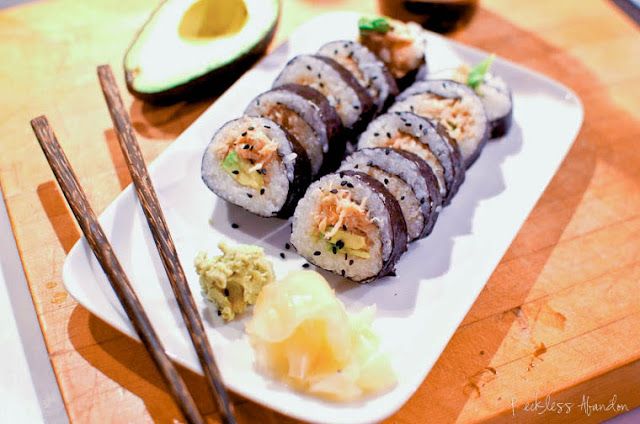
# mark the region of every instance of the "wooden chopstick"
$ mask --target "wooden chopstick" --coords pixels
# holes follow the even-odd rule
[[[117,135],[118,140],[133,181],[135,189],[149,226],[185,323],[201,364],[204,374],[215,400],[222,421],[226,423],[236,423],[233,407],[226,391],[201,319],[191,293],[172,238],[146,167],[145,163],[119,92],[114,76],[109,65],[98,66],[97,72],[102,89]]]
[[[155,363],[188,422],[198,424],[205,422],[187,388],[184,382],[166,353],[127,277],[100,225],[58,141],[45,116],[41,116],[31,120],[31,125],[42,149],[69,205],[91,248],[103,269],[114,291],[136,331]]]

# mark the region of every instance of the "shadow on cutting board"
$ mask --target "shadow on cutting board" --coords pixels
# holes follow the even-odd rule
[[[509,393],[494,399],[485,396],[485,388],[497,384],[508,389],[513,382],[501,380],[499,357],[504,343],[510,342],[513,332],[524,332],[530,325],[548,325],[561,334],[570,318],[557,311],[531,308],[530,292],[536,285],[556,245],[569,225],[591,182],[597,162],[603,162],[640,183],[640,155],[635,153],[635,138],[631,136],[612,145],[606,135],[612,125],[625,125],[636,133],[640,132],[640,124],[613,102],[592,72],[576,59],[533,34],[517,27],[492,12],[482,9],[469,28],[456,38],[543,72],[574,88],[582,98],[598,99],[587,103],[585,125],[562,165],[463,322],[425,381],[404,407],[386,422],[393,423],[413,423],[415,418],[429,416],[432,422],[468,421],[479,418],[489,410],[511,412]],[[139,397],[155,422],[170,422],[179,417],[179,413],[142,345],[126,337],[81,307],[76,305],[69,322],[67,330],[74,348],[89,363],[119,386]],[[60,202],[48,187],[43,187],[40,199],[63,247],[69,247],[65,230],[71,217],[60,219]],[[251,402],[240,399],[238,409],[242,422],[294,422]],[[522,370],[523,374],[535,372],[535,364],[544,359],[546,349],[545,340],[525,338],[517,342],[522,349],[521,358],[531,358],[531,368]],[[183,369],[182,373],[202,410],[213,411],[203,379],[192,372]],[[144,128],[136,129],[152,138],[156,135],[173,134],[174,129],[170,121],[145,119]],[[113,401],[114,394],[102,399],[95,395],[95,402]],[[616,121],[598,119],[603,114],[616,117]],[[511,281],[509,275],[519,270],[517,281]],[[63,392],[78,393],[78,388],[63,388]],[[119,414],[142,413],[142,409],[134,411],[118,411]],[[553,213],[554,220],[542,219],[543,214]],[[493,417],[507,422],[512,416]],[[132,112],[138,121],[144,112]],[[193,120],[199,113],[195,109],[190,112]],[[495,28],[495,33],[486,33],[488,27]],[[603,413],[597,417],[603,419],[609,416]],[[186,128],[186,121],[176,128]]]

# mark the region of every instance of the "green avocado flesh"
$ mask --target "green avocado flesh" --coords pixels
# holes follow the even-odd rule
[[[336,253],[339,251],[353,256],[366,259],[370,257],[370,255],[366,245],[366,237],[343,230],[338,230],[332,238],[328,240],[328,245],[327,247],[328,251]],[[332,227],[329,227],[328,230],[331,231]]]
[[[236,151],[230,151],[222,162],[223,169],[233,177],[239,184],[256,189],[264,188],[264,183],[263,174],[256,172],[250,172],[249,170],[252,166],[249,162],[239,157]]]
[[[214,84],[222,79],[237,76],[241,64],[247,65],[265,51],[273,35],[279,14],[279,0],[166,0],[154,12],[138,34],[126,54],[124,61],[125,74],[129,90],[138,97],[152,101],[156,99],[171,98],[178,100],[207,83]]]

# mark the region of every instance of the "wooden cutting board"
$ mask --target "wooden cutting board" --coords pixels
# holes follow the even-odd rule
[[[530,1],[482,0],[482,9],[470,26],[453,38],[496,53],[561,81],[579,93],[586,110],[585,124],[571,151],[441,357],[416,394],[389,422],[398,423],[501,421],[507,422],[562,421],[595,422],[640,405],[640,92],[640,39],[636,26],[609,1],[545,0]],[[80,235],[30,130],[28,119],[46,112],[95,209],[100,212],[130,181],[95,77],[95,66],[106,62],[119,70],[124,50],[155,2],[146,0],[130,0],[126,2],[55,0],[0,11],[0,127],[1,131],[0,180],[43,333],[69,416],[74,422],[171,422],[182,418],[143,348],[76,304],[62,287],[61,267],[66,253]],[[157,108],[126,97],[147,160],[151,161],[213,101]],[[339,0],[285,0],[277,41],[282,41],[299,24],[318,13],[337,9],[374,10],[375,1]],[[287,419],[241,398],[237,405],[243,422],[281,422]],[[203,411],[213,411],[202,378],[185,370],[185,376]]]

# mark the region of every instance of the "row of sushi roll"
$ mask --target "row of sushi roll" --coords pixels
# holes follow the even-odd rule
[[[465,179],[465,171],[478,157],[488,139],[505,135],[511,125],[512,95],[502,79],[488,72],[492,56],[473,68],[465,65],[455,69],[429,73],[427,69],[424,32],[417,24],[397,22],[386,18],[364,18],[359,21],[360,41],[337,40],[324,45],[314,54],[294,56],[276,78],[272,89],[259,95],[248,105],[243,116],[226,124],[216,132],[203,155],[202,176],[206,185],[220,197],[261,216],[287,218],[293,214],[291,242],[301,256],[317,266],[359,282],[367,282],[395,272],[395,265],[410,242],[427,236],[432,230],[442,207],[448,205]]]

